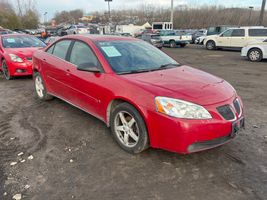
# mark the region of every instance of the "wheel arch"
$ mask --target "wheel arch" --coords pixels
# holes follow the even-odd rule
[[[109,128],[110,126],[110,118],[112,110],[118,105],[123,103],[127,103],[134,107],[139,113],[142,117],[146,125],[147,130],[148,129],[147,127],[147,123],[144,112],[143,113],[142,109],[138,106],[132,101],[128,99],[121,97],[117,97],[113,99],[112,99],[109,103],[106,110],[106,123]]]
[[[251,47],[247,52],[247,56],[249,56],[250,51],[255,50],[260,50],[262,54],[262,57],[264,52],[263,49],[259,48],[261,47],[253,46],[255,47]]]

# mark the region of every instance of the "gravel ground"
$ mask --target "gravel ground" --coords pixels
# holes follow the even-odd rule
[[[111,138],[110,131],[104,123],[58,99],[47,102],[40,102],[35,96],[31,78],[21,78],[6,82],[1,75],[0,79],[0,199],[11,199],[16,194],[22,194],[22,199],[41,200],[63,200],[75,199],[79,200],[98,199],[114,199],[118,200],[133,199],[151,199],[155,200],[168,199],[176,199],[193,200],[197,199],[214,200],[267,200],[267,194],[267,84],[267,62],[257,63],[252,63],[240,57],[240,53],[235,51],[208,51],[199,46],[191,45],[185,48],[165,49],[163,50],[182,63],[198,68],[223,78],[232,84],[243,99],[246,109],[246,129],[233,141],[221,147],[207,151],[190,155],[180,155],[160,150],[150,149],[138,155],[129,155],[119,148]],[[13,162],[18,162],[13,166],[9,165]],[[23,155],[17,156],[22,151]]]

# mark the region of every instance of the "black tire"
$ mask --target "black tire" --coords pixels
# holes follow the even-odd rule
[[[176,42],[173,40],[171,40],[170,43],[170,48],[176,48]]]
[[[210,40],[206,43],[206,48],[209,50],[215,50],[216,49],[216,45],[214,41]]]
[[[38,72],[35,72],[34,75],[34,81],[35,91],[38,98],[43,101],[47,101],[53,99],[53,96],[47,93],[46,87],[44,82],[41,76]],[[38,88],[37,83],[38,85],[37,81],[41,81],[43,88],[43,89]],[[40,95],[40,90],[42,90],[42,95]],[[39,89],[39,93],[38,91]]]
[[[183,48],[188,44],[180,44],[180,47]]]
[[[113,137],[120,147],[127,152],[132,154],[136,154],[141,152],[145,150],[149,147],[149,139],[145,122],[139,112],[131,105],[127,103],[121,103],[115,107],[111,113],[110,121],[111,129],[111,130]],[[127,121],[127,114],[135,120],[132,130],[135,126],[135,130],[138,130],[138,134],[135,135],[138,137],[138,140],[134,146],[129,147],[122,142],[123,138],[118,135],[122,136],[122,132],[125,138],[126,131],[121,131],[120,130],[120,134],[116,132],[117,122],[121,119],[120,116],[121,113],[126,113],[126,117],[125,119],[127,123],[127,127],[129,121]],[[122,123],[121,128],[123,125]]]
[[[5,60],[3,60],[2,63],[2,70],[4,77],[6,80],[10,80],[14,78],[10,75],[10,73],[8,67]]]
[[[249,51],[247,56],[248,58],[251,62],[258,62],[262,61],[263,57],[263,54],[261,50],[257,48],[254,48],[250,50]]]

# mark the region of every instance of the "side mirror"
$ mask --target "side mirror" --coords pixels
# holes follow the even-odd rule
[[[101,71],[98,67],[91,65],[93,64],[87,63],[83,63],[85,64],[80,64],[77,68],[77,70],[82,71],[84,71],[96,73],[100,73]]]

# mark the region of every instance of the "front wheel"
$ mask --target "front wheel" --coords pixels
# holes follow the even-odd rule
[[[187,45],[185,44],[180,44],[180,47],[183,48]]]
[[[43,80],[41,76],[38,72],[35,72],[34,75],[35,89],[37,96],[40,100],[47,101],[45,100],[50,100],[54,97],[48,94]]]
[[[262,60],[263,54],[262,56],[262,51],[259,49],[251,49],[248,53],[248,59],[253,62],[259,62]]]
[[[206,48],[209,50],[215,50],[216,49],[216,45],[214,41],[208,41],[206,45]]]
[[[111,128],[112,133],[114,138],[121,148],[125,150],[126,152],[134,154],[140,153],[149,147],[149,140],[147,131],[145,123],[142,117],[138,111],[131,105],[127,103],[124,103],[120,104],[112,111],[110,120]]]
[[[3,60],[2,63],[2,71],[4,76],[6,80],[11,80],[13,78],[10,74],[8,67],[5,60]]]

